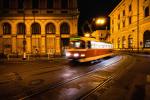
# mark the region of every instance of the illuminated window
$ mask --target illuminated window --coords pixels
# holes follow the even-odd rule
[[[70,34],[70,28],[68,24],[67,23],[63,23],[62,25],[61,23],[60,30],[61,34]]]
[[[63,9],[67,9],[68,7],[68,0],[61,0],[61,8]]]
[[[32,34],[41,34],[41,29],[40,24],[36,23],[33,23],[31,27],[32,29]]]
[[[48,23],[46,26],[46,34],[55,34],[56,32],[56,31],[55,27],[53,23]]]
[[[144,44],[144,46],[143,44],[144,48],[150,48],[150,30],[146,30],[144,33],[143,39],[144,41],[143,40]]]
[[[129,35],[128,38],[128,48],[133,48],[133,39],[131,35]]]
[[[117,43],[118,41],[118,50],[120,47],[120,39],[119,37]]]
[[[149,7],[146,7],[144,13],[145,18],[146,17],[149,16]]]
[[[126,41],[125,36],[123,36],[122,39],[122,48],[125,48],[125,45]]]
[[[47,8],[49,9],[53,9],[53,0],[47,0]]]
[[[39,7],[39,0],[32,0],[32,9],[38,9]]]
[[[24,7],[24,0],[18,0],[18,9],[23,9]]]
[[[25,34],[25,24],[23,23],[19,23],[17,26],[17,34]]]
[[[11,25],[8,23],[4,23],[3,26],[3,33],[4,35],[8,35],[11,34]]]

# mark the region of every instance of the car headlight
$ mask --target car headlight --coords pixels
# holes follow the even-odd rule
[[[73,57],[74,56],[75,57],[79,57],[79,53],[74,53]]]
[[[84,57],[85,57],[85,54],[82,54],[79,56]]]
[[[68,57],[72,55],[71,54],[70,52],[66,52],[66,56]]]

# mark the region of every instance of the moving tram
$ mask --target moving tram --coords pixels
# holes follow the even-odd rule
[[[79,37],[75,38],[70,38],[70,44],[69,49],[66,50],[66,57],[69,59],[74,60],[80,62],[86,62],[95,60],[108,56],[113,55],[112,51],[113,47],[113,45],[109,43],[97,41],[95,38],[83,37]]]

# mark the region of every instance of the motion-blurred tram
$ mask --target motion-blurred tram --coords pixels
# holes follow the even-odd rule
[[[80,62],[86,62],[95,60],[108,56],[112,55],[113,53],[112,54],[113,45],[109,43],[97,41],[95,38],[79,37],[75,38],[71,38],[70,40],[70,44],[69,49],[66,50],[66,57],[69,59],[74,60]]]

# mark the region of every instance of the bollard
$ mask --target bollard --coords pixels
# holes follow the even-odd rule
[[[50,54],[48,52],[48,61],[50,58]]]
[[[8,61],[10,58],[8,53],[7,56]]]
[[[28,53],[27,58],[29,60],[30,55]]]

